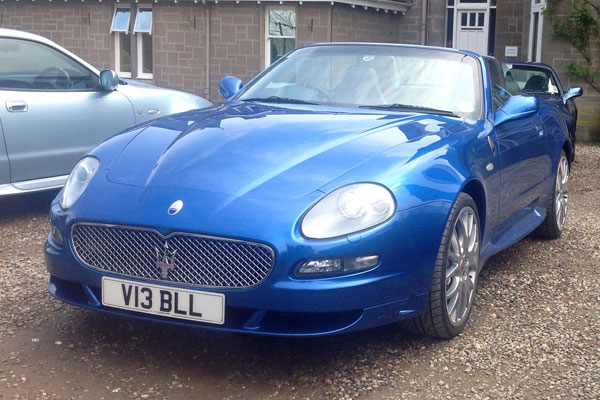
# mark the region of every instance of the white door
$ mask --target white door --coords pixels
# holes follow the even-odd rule
[[[481,55],[487,55],[488,51],[488,10],[483,10],[458,10],[456,18],[456,48],[463,50],[472,51]]]

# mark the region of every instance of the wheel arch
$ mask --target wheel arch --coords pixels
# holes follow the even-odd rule
[[[482,235],[485,231],[487,207],[485,190],[483,184],[479,180],[475,179],[471,179],[462,188],[461,192],[465,193],[472,197],[477,207],[480,221],[480,231]]]
[[[567,159],[569,163],[569,169],[571,169],[571,165],[573,161],[573,156],[574,154],[572,145],[569,140],[565,140],[564,144],[563,142],[562,150],[564,150],[567,156]]]

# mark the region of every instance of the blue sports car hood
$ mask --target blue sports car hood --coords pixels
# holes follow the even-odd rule
[[[165,187],[221,193],[238,197],[247,196],[262,198],[293,198],[310,193],[372,157],[390,148],[425,135],[432,123],[442,123],[431,116],[405,114],[385,115],[372,110],[357,113],[355,109],[350,112],[346,109],[329,109],[325,112],[313,106],[272,106],[253,103],[233,103],[159,119],[141,131],[131,140],[114,161],[107,176],[110,182],[145,187]]]

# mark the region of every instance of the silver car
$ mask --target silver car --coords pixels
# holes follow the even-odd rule
[[[130,80],[120,80],[114,72],[109,70],[100,71],[73,54],[49,40],[37,35],[14,30],[0,29],[0,195],[13,194],[55,188],[64,184],[70,172],[81,156],[99,142],[134,124],[165,115],[210,106],[210,102],[197,96],[179,91],[160,88]]]

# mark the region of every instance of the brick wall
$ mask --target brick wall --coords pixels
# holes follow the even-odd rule
[[[427,17],[427,44],[433,46],[446,47],[446,6],[447,0],[429,0],[429,3]]]
[[[109,68],[114,65],[114,42],[109,32],[113,9],[111,5],[96,3],[72,3],[67,4],[58,2],[50,3],[28,3],[22,2],[14,3],[2,2],[0,6],[0,27],[9,28],[28,31],[51,39],[84,59],[99,69]]]
[[[333,7],[328,3],[305,3],[297,8],[296,31],[296,45],[300,46],[311,43],[327,42],[331,41],[331,19]]]
[[[205,56],[206,46],[205,7],[201,6],[166,4],[161,4],[153,6],[153,71],[154,81],[156,85],[187,91],[204,96],[205,80]]]
[[[221,99],[218,93],[218,82],[224,75],[233,75],[246,82],[259,72],[264,64],[261,60],[261,43],[264,36],[262,22],[265,8],[252,4],[219,3],[211,6],[210,36],[210,100],[217,101]]]
[[[497,2],[496,21],[496,30],[494,52],[497,58],[504,59],[511,61],[527,59],[528,46],[529,16],[531,2],[527,0],[503,0]],[[505,46],[518,46],[518,56],[514,58],[505,58]]]
[[[400,25],[405,26],[406,22],[400,14],[386,13],[382,10],[378,12],[372,9],[365,10],[361,7],[351,8],[351,6],[342,4],[336,4],[333,9],[332,41],[337,42],[398,42],[398,32]]]

